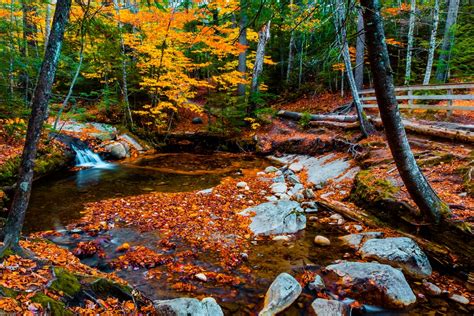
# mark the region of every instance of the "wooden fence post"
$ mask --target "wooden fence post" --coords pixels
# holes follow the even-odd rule
[[[452,114],[453,106],[453,100],[451,99],[448,100],[447,109],[447,117],[450,118]],[[448,89],[447,91],[447,95],[450,96],[453,94],[453,89]]]

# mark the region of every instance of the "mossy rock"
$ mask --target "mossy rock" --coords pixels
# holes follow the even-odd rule
[[[54,316],[73,315],[73,313],[67,309],[66,305],[62,302],[53,299],[43,293],[39,293],[35,294],[31,299],[32,302],[42,304],[43,308],[50,311],[50,313],[46,313],[44,314],[49,314]]]
[[[70,297],[74,297],[81,289],[81,285],[77,277],[68,271],[62,268],[55,267],[54,272],[57,279],[51,284],[50,289],[60,292],[62,292],[70,296]]]
[[[104,278],[100,278],[90,283],[90,289],[98,296],[106,298],[106,297],[111,296],[118,298],[120,300],[131,300],[133,297],[132,293],[133,289],[131,287],[117,283],[109,279]]]
[[[421,159],[417,160],[418,165],[421,167],[429,167],[436,166],[442,163],[445,163],[450,162],[454,159],[454,155],[450,153],[442,152],[434,152],[433,155],[425,159]]]
[[[356,202],[361,200],[366,202],[372,204],[385,200],[395,199],[395,195],[400,189],[396,187],[388,180],[379,178],[372,174],[371,174],[370,170],[363,170],[358,173],[355,178],[354,187],[351,193],[351,199]]]

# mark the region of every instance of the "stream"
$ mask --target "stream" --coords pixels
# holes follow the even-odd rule
[[[133,196],[151,192],[182,192],[207,189],[217,185],[226,177],[238,177],[246,173],[259,171],[271,164],[268,160],[251,155],[217,153],[212,155],[180,154],[156,154],[116,164],[105,164],[98,168],[65,171],[39,180],[35,182],[28,211],[24,231],[29,232],[52,230],[64,230],[65,226],[79,219],[87,203],[112,198]],[[217,299],[226,314],[245,315],[257,313],[261,309],[266,290],[277,275],[282,272],[300,274],[306,270],[318,272],[322,267],[342,258],[353,260],[357,258],[353,252],[341,245],[337,238],[347,233],[336,225],[323,224],[318,221],[308,220],[307,228],[297,234],[289,241],[258,240],[254,242],[248,257],[248,265],[252,270],[252,275],[242,284],[235,286],[195,282],[198,288],[192,293],[176,292],[166,280],[165,269],[161,278],[148,279],[146,269],[127,269],[116,273],[151,299],[167,299],[192,295],[196,297],[212,296]],[[66,234],[59,237],[49,237],[53,242],[72,250],[79,241],[106,239],[110,246],[104,246],[105,258],[94,257],[82,259],[84,263],[105,271],[112,271],[109,263],[120,255],[114,251],[117,245],[127,242],[133,246],[140,245],[156,249],[160,237],[158,233],[152,232],[142,233],[132,228],[116,227],[107,232],[107,236],[83,236],[73,239]],[[286,311],[284,315],[306,315],[314,296],[306,289],[296,303]],[[420,304],[409,314],[429,313],[435,315],[435,311],[441,307],[449,310],[449,303],[438,300],[437,305]],[[313,240],[316,235],[326,236],[332,241],[330,251],[314,246]],[[216,267],[211,256],[205,261],[197,261],[193,264],[209,269]],[[382,310],[378,310],[378,315],[398,315],[401,313]],[[328,211],[323,210],[317,213],[323,216]]]

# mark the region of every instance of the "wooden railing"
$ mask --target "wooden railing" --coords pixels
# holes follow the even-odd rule
[[[404,109],[417,109],[440,110],[447,110],[449,116],[453,110],[474,111],[474,94],[470,94],[470,90],[474,88],[474,83],[465,83],[463,84],[451,84],[429,85],[422,85],[410,86],[396,87],[394,91],[402,93],[397,93],[397,100],[402,102],[399,103],[399,108]],[[366,89],[359,92],[364,108],[377,108],[377,104],[372,102],[376,101],[375,93],[374,89]],[[412,92],[417,91],[432,91],[435,90],[446,90],[446,94],[417,95]],[[445,105],[420,104],[416,102],[414,102],[419,100],[440,101],[447,101]],[[464,100],[473,101],[466,104],[458,105],[454,105],[452,101]],[[455,94],[456,91],[462,91],[462,93]],[[464,93],[468,89],[468,94]],[[406,104],[402,101],[407,101]]]

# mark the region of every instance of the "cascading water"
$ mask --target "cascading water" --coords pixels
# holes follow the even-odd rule
[[[93,151],[86,147],[82,148],[82,149],[78,147],[73,144],[70,144],[71,149],[75,151],[76,155],[76,166],[81,167],[85,167],[106,168],[110,168],[112,165],[102,160],[99,155],[93,152]]]

